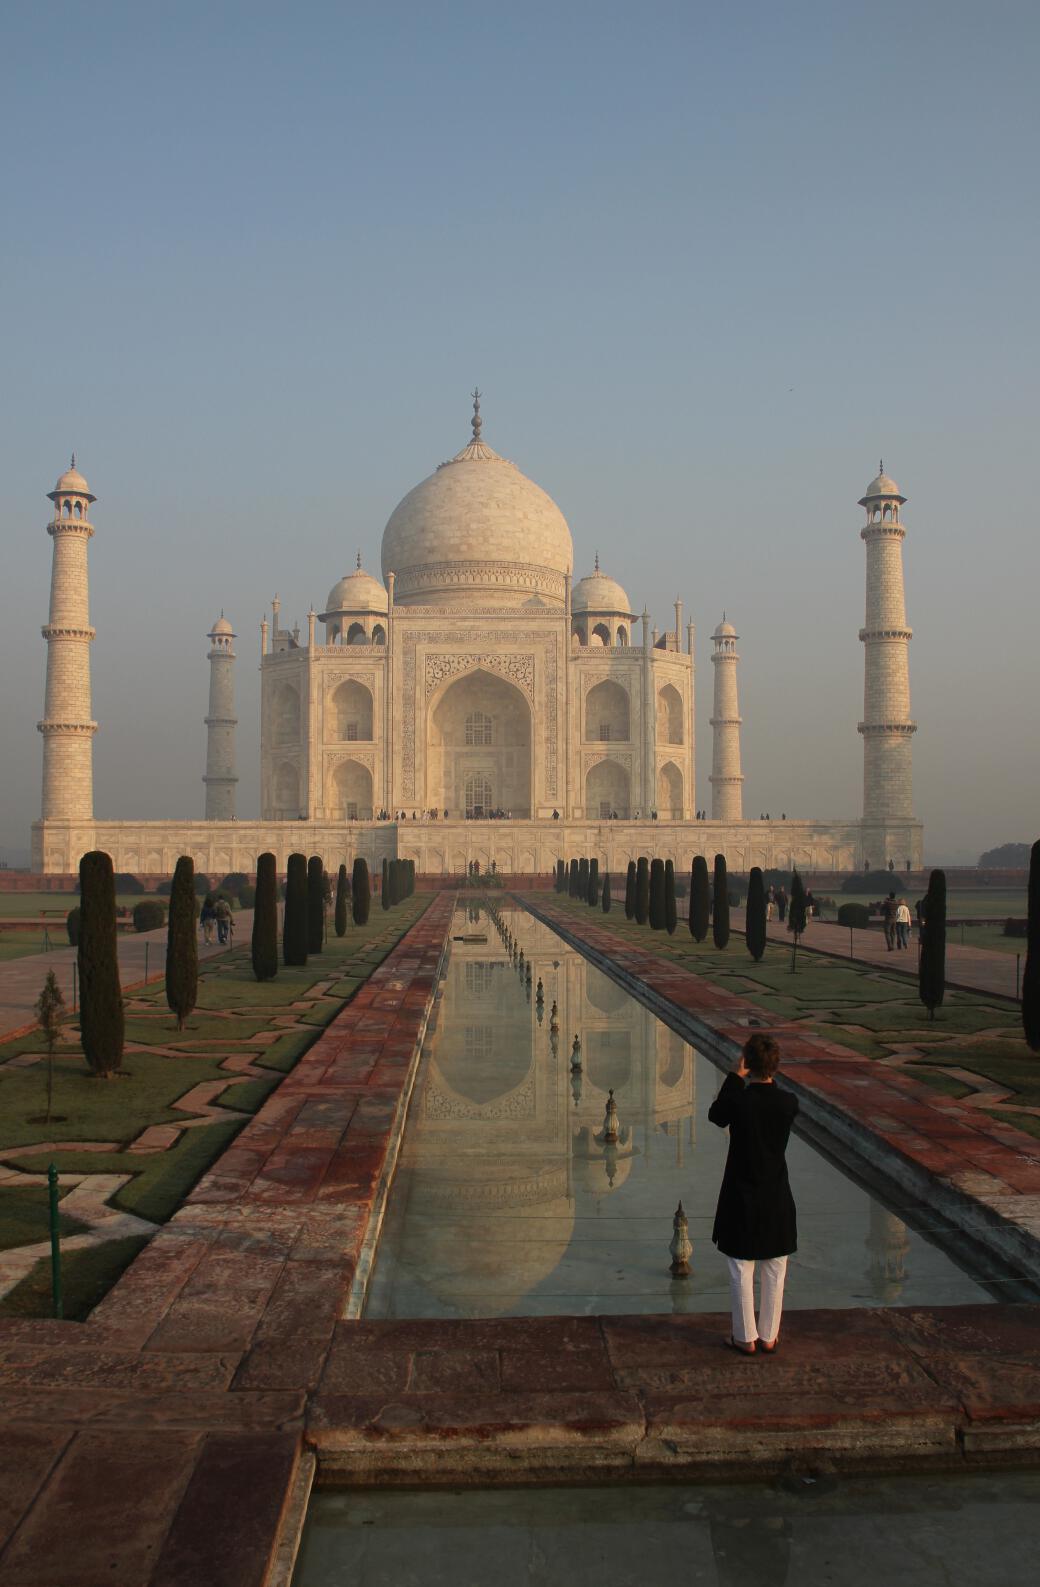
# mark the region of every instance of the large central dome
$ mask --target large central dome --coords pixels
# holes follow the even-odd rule
[[[551,498],[512,463],[498,455],[480,439],[479,401],[474,401],[473,438],[463,450],[414,488],[398,505],[384,529],[381,558],[384,581],[391,572],[395,575],[394,601],[408,605],[517,606],[537,598],[549,605],[564,605],[566,576],[573,567],[573,545],[567,522]]]

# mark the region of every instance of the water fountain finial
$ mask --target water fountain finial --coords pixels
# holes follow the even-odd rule
[[[673,1233],[669,1248],[672,1259],[670,1271],[674,1277],[689,1277],[689,1261],[692,1254],[692,1245],[689,1238],[687,1217],[681,1199],[673,1218]]]

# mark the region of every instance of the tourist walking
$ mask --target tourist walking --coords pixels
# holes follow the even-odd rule
[[[772,1353],[777,1347],[788,1258],[797,1248],[796,1214],[785,1157],[791,1127],[798,1110],[797,1097],[774,1083],[781,1055],[775,1039],[758,1032],[745,1043],[738,1066],[726,1078],[708,1113],[711,1122],[730,1131],[729,1148],[711,1237],[728,1262],[732,1311],[731,1347],[743,1354]],[[757,1323],[753,1301],[756,1263],[760,1269],[760,1302]]]
[[[777,914],[780,924],[785,921],[788,903],[788,896],[785,888],[781,885],[776,895]]]
[[[891,891],[883,901],[881,907],[881,914],[886,945],[889,952],[894,950],[896,942],[896,923],[897,905],[895,892]]]
[[[215,909],[218,944],[227,945],[231,929],[231,909],[227,900],[222,897],[216,901]]]
[[[897,937],[897,944],[899,949],[908,949],[910,944],[911,915],[908,904],[905,898],[900,898],[898,903],[895,921]]]
[[[216,921],[216,914],[212,897],[206,896],[202,904],[200,914],[200,924],[202,928],[204,944],[212,944],[214,935],[214,928]]]

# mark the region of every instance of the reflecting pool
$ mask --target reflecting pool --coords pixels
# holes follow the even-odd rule
[[[728,1311],[725,1262],[711,1243],[711,1224],[729,1138],[707,1120],[707,1109],[721,1082],[720,1071],[551,931],[522,910],[469,904],[456,911],[445,976],[427,1039],[365,1308],[367,1318]],[[1021,1298],[1015,1273],[987,1273],[986,1284],[959,1265],[957,1245],[932,1214],[878,1200],[805,1141],[793,1139],[788,1157],[799,1222],[799,1249],[790,1266],[785,1304],[795,1308],[957,1303]],[[669,1250],[673,1213],[682,1199],[694,1248],[689,1279],[671,1277]],[[604,1119],[611,1090],[618,1113],[618,1143],[604,1141]],[[575,1037],[581,1068],[571,1067]],[[551,1030],[555,1002],[559,1029]]]
[[[488,1587],[626,1587],[686,1583],[709,1587],[872,1587],[880,1580],[893,1587],[1012,1587],[1035,1579],[1040,1530],[1040,1473],[999,1472],[969,1476],[912,1476],[809,1480],[797,1478],[761,1485],[673,1486],[449,1493],[323,1492],[312,1500],[295,1580],[298,1587]]]

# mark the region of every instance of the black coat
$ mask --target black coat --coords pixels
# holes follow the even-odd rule
[[[797,1097],[775,1084],[749,1083],[730,1073],[708,1111],[711,1122],[730,1131],[729,1149],[718,1202],[712,1238],[722,1253],[738,1259],[768,1259],[792,1254],[797,1248],[796,1211],[789,1183],[785,1154],[792,1123],[798,1111]]]

